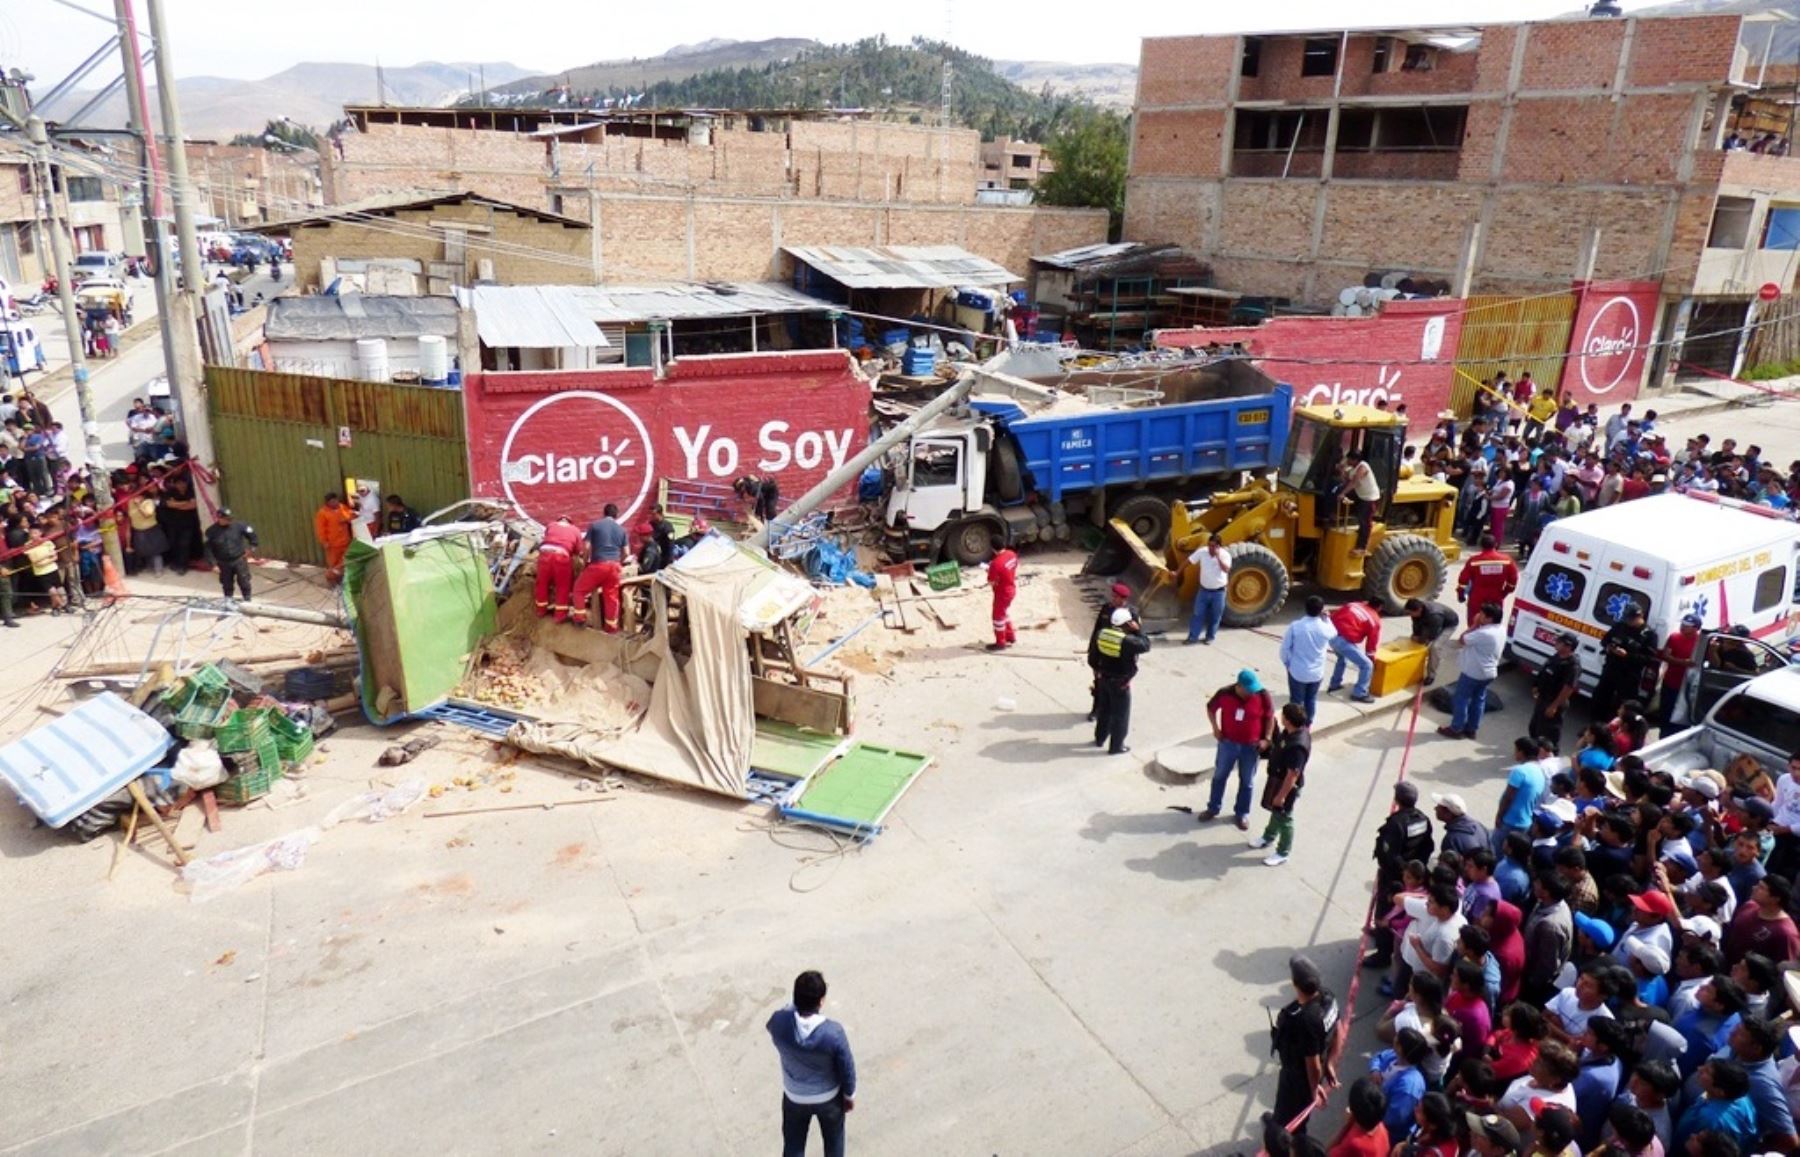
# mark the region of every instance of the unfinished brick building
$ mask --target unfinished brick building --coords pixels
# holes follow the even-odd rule
[[[979,206],[975,202],[982,171],[980,136],[973,131],[850,119],[816,119],[798,112],[710,112],[483,109],[405,109],[356,105],[346,110],[351,129],[336,138],[321,160],[327,204],[348,203],[398,188],[473,192],[591,222],[599,280],[621,282],[667,279],[758,280],[783,276],[779,254],[783,245],[862,246],[956,244],[1022,274],[1031,255],[1104,240],[1108,221],[1103,210]]]
[[[1544,294],[1590,278],[1649,280],[1663,287],[1654,334],[1676,342],[1693,333],[1673,359],[1728,370],[1741,355],[1735,336],[1707,336],[1742,324],[1748,304],[1765,282],[1793,288],[1800,235],[1787,216],[1800,213],[1800,159],[1722,151],[1733,96],[1754,88],[1771,39],[1770,23],[1731,14],[1296,34],[1146,39],[1143,44],[1124,230],[1127,239],[1181,243],[1211,262],[1223,287],[1324,305],[1372,271],[1402,270],[1476,293]]]

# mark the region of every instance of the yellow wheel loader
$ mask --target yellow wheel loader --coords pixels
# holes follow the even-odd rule
[[[1242,489],[1172,504],[1168,542],[1161,552],[1148,547],[1124,518],[1108,521],[1109,538],[1088,562],[1087,573],[1117,575],[1130,586],[1146,630],[1171,630],[1189,621],[1199,577],[1190,557],[1213,536],[1225,545],[1231,558],[1223,623],[1237,628],[1262,625],[1282,607],[1295,580],[1380,600],[1389,614],[1398,614],[1408,598],[1434,599],[1444,586],[1449,562],[1461,553],[1452,533],[1457,491],[1441,482],[1401,476],[1405,420],[1387,411],[1360,405],[1312,405],[1296,407],[1278,476],[1257,475]],[[1381,489],[1365,551],[1356,550],[1358,524],[1345,488],[1345,457],[1358,452],[1373,470]]]

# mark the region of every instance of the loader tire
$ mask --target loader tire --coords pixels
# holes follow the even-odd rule
[[[1231,567],[1226,587],[1226,604],[1222,618],[1223,625],[1235,628],[1257,627],[1268,621],[1284,604],[1289,592],[1290,578],[1286,567],[1272,550],[1258,543],[1237,543],[1229,548]]]
[[[1111,513],[1110,517],[1124,522],[1145,546],[1154,551],[1162,550],[1167,541],[1171,523],[1171,510],[1168,502],[1150,495],[1139,494],[1123,501]]]
[[[1431,600],[1440,593],[1446,581],[1447,562],[1441,549],[1431,539],[1411,534],[1390,534],[1371,552],[1365,566],[1364,591],[1367,598],[1381,600],[1386,615],[1402,614],[1407,599]]]

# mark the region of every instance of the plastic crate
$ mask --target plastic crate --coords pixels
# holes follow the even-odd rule
[[[961,586],[960,568],[957,562],[951,560],[932,565],[926,569],[926,579],[931,590],[938,591],[955,589]]]
[[[218,727],[216,736],[219,752],[237,752],[254,750],[266,739],[272,738],[271,713],[268,709],[250,709],[240,708]]]
[[[229,690],[230,680],[227,674],[216,665],[208,663],[191,672],[187,679],[197,687],[218,690]]]
[[[274,783],[284,776],[284,768],[277,756],[272,765],[261,758],[258,752],[255,764],[246,764],[242,754],[231,761],[239,769],[216,788],[217,799],[222,803],[239,805],[248,803],[267,794]]]
[[[280,758],[286,763],[299,764],[310,756],[314,749],[314,737],[308,732],[297,740],[285,740],[278,737],[276,743]]]

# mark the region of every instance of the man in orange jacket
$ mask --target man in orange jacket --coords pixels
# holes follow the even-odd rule
[[[344,557],[354,537],[353,529],[356,513],[344,503],[340,495],[334,492],[326,495],[322,506],[314,514],[315,537],[324,549],[328,581],[335,584],[342,579]]]
[[[1511,557],[1498,549],[1493,534],[1483,534],[1479,540],[1480,551],[1467,560],[1457,579],[1458,598],[1467,602],[1471,627],[1479,607],[1490,602],[1504,606],[1504,600],[1518,587],[1519,575],[1517,565]]]

